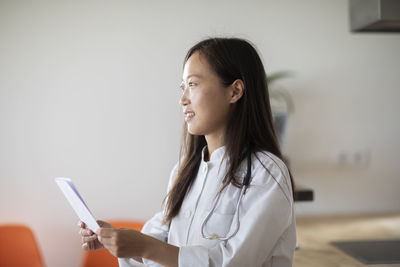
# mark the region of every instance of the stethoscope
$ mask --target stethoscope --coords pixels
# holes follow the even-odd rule
[[[212,210],[209,213],[202,224],[201,229],[201,233],[203,238],[211,240],[215,240],[226,241],[236,235],[239,230],[240,226],[239,215],[239,206],[241,202],[242,198],[246,191],[249,185],[251,176],[251,151],[249,148],[247,158],[247,172],[243,180],[243,182],[240,194],[239,199],[236,205],[236,219],[235,217],[236,224],[236,228],[233,232],[229,234],[229,233],[224,237],[219,236],[218,234],[214,233],[208,236],[205,235],[204,230],[205,227],[207,223],[215,209],[220,197],[219,193],[218,196],[214,201]]]

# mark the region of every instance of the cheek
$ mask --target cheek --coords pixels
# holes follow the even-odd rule
[[[204,94],[195,95],[192,100],[193,107],[194,107],[199,114],[200,115],[206,114],[210,112],[211,112],[211,110],[215,109],[216,103],[218,103],[218,101],[213,94],[209,93],[202,93]]]
[[[209,93],[208,94],[204,94],[198,97],[195,97],[192,102],[194,107],[200,118],[208,121],[209,122],[215,121],[219,121],[226,118],[228,111],[229,105],[221,94]]]
[[[192,134],[199,135],[203,135],[208,134],[219,129],[220,127],[225,125],[227,120],[228,115],[229,105],[223,95],[212,92],[202,92],[198,94],[193,94],[191,97],[191,105],[196,115],[195,116],[193,121],[188,124],[188,131]]]

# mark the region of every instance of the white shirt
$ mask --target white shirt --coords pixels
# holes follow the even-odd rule
[[[201,163],[196,177],[182,204],[179,214],[172,219],[170,226],[161,224],[165,212],[159,212],[144,225],[142,232],[163,241],[179,247],[179,266],[185,267],[202,266],[245,266],[282,267],[291,266],[296,243],[296,235],[294,209],[290,177],[286,166],[278,157],[268,152],[259,152],[252,156],[251,179],[250,185],[239,206],[239,214],[240,228],[236,235],[227,241],[209,240],[202,237],[201,228],[206,217],[212,209],[215,197],[221,185],[227,170],[226,166],[227,158],[223,159],[225,148],[221,147],[213,152],[209,161],[204,161],[204,148]],[[207,236],[215,233],[223,237],[236,229],[235,215],[237,202],[241,190],[230,183],[222,192],[216,207],[204,229]],[[137,266],[159,266],[161,265],[143,258],[144,265],[132,259],[119,258],[120,267]],[[176,164],[171,173],[168,189],[170,189],[177,174],[179,164]],[[240,177],[246,177],[247,165],[246,159],[242,164],[239,171]]]

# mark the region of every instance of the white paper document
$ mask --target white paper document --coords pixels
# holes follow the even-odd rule
[[[98,223],[92,214],[77,190],[70,179],[66,178],[59,177],[54,179],[58,185],[61,190],[64,194],[70,204],[78,216],[80,220],[84,222],[88,228],[95,232],[99,227]]]

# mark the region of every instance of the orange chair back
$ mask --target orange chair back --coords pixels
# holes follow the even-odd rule
[[[23,266],[38,267],[42,267],[44,266],[37,243],[32,232],[28,227],[21,225],[0,225],[0,266],[5,267],[18,267]]]
[[[101,250],[93,251],[84,251],[84,258],[82,267],[118,267],[118,262],[117,258],[112,255],[106,248]],[[113,225],[114,227],[119,228],[126,228],[133,229],[139,231],[141,230],[144,224],[143,222],[133,221],[110,221],[109,223]]]

